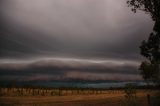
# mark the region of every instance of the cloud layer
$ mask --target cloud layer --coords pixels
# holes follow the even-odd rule
[[[72,56],[74,55],[78,57],[100,57],[104,58],[107,57],[126,58],[139,59],[138,47],[141,41],[146,38],[152,29],[153,23],[148,15],[141,12],[136,13],[138,14],[133,14],[128,7],[125,0],[120,1],[114,0],[101,0],[101,2],[94,0],[70,0],[68,1],[64,0],[58,1],[60,0],[33,0],[35,1],[17,0],[12,1],[8,0],[4,0],[1,9],[1,21],[3,22],[1,32],[1,45],[3,45],[0,50],[1,57],[23,57],[27,56],[32,57],[39,55],[65,56]]]
[[[25,0],[1,0],[0,3],[0,65],[0,79],[2,80],[6,79],[11,80],[15,79],[20,80],[36,80],[72,79],[99,80],[139,80],[141,79],[139,75],[138,66],[142,58],[139,54],[139,46],[142,40],[147,38],[150,32],[152,31],[153,23],[148,15],[140,11],[136,14],[132,13],[128,7],[125,0],[84,0],[35,0],[31,1]],[[45,58],[49,56],[49,60]]]
[[[141,78],[139,75],[138,77],[139,71],[137,71],[138,62],[128,61],[123,60],[123,63],[122,61],[108,60],[92,60],[68,58],[42,58],[44,59],[37,60],[10,62],[4,62],[4,61],[0,63],[0,79],[3,80],[20,80],[18,81],[26,80],[24,81],[32,80],[30,81],[39,80],[65,80],[69,79],[76,80],[76,79],[81,80],[141,80]]]

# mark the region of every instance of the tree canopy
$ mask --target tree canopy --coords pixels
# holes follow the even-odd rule
[[[132,11],[136,13],[137,10],[140,10],[145,12],[151,15],[152,20],[155,21],[154,27],[153,28],[153,32],[151,32],[151,33],[147,40],[143,40],[141,45],[140,48],[142,57],[143,55],[146,59],[146,60],[142,62],[139,69],[141,70],[141,73],[144,79],[147,80],[153,81],[159,84],[160,84],[160,0],[128,0],[127,2]]]

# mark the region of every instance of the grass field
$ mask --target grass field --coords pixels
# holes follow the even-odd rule
[[[126,105],[125,94],[123,90],[92,90],[86,89],[82,90],[78,89],[70,90],[71,89],[64,90],[66,89],[61,90],[57,89],[34,89],[14,88],[10,89],[8,88],[1,88],[0,91],[1,94],[0,99],[0,106],[124,106]],[[136,100],[140,106],[148,106],[147,99],[147,94],[151,94],[155,91],[137,90],[137,100]]]

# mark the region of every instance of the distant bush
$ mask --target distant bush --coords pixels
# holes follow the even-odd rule
[[[124,104],[127,106],[140,106],[137,104],[139,104],[137,100],[137,95],[136,97],[137,92],[135,88],[137,87],[133,84],[126,84],[125,87],[124,91],[125,95],[126,102],[125,100],[126,103]]]

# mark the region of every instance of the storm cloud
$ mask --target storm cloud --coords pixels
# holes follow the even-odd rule
[[[23,62],[25,61],[10,62],[8,63],[3,61],[0,65],[0,76],[1,76],[0,80],[8,79],[9,80],[37,80],[37,78],[40,80],[57,80],[72,79],[91,80],[120,80],[118,81],[125,80],[141,80],[141,77],[136,75],[140,73],[137,70],[136,72],[138,64],[135,60],[135,62],[131,61],[127,61],[121,62],[122,61],[104,60],[105,61],[99,60],[92,60],[80,59],[60,58],[52,58],[54,59],[48,58],[44,58],[40,60],[30,60]]]
[[[135,14],[127,7],[126,0],[100,0],[102,1],[94,0],[36,0],[32,1],[22,0],[1,0],[0,7],[0,76],[0,80],[8,79],[29,80],[36,80],[67,79],[76,79],[99,80],[141,80],[138,69],[140,62],[142,58],[139,53],[139,46],[142,40],[146,39],[151,31],[154,23],[150,19],[149,15],[139,11]]]

